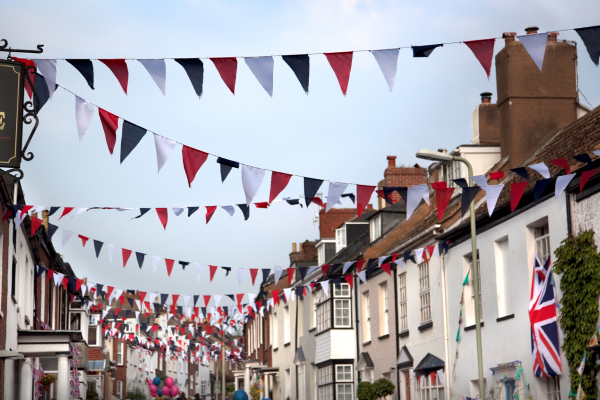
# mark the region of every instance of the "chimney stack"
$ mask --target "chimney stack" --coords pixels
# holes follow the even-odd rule
[[[502,36],[503,39],[505,39],[505,46],[515,41],[515,38],[517,34],[516,32],[504,32]]]
[[[292,243],[292,253],[296,253],[297,251],[297,245],[294,241],[294,243]]]
[[[396,160],[397,156],[387,156],[388,164],[388,168],[392,168],[396,167]]]
[[[525,27],[525,31],[527,35],[532,34],[536,34],[538,33],[539,27],[535,26],[530,26],[526,28]]]
[[[577,119],[576,65],[577,53],[574,45],[556,40],[558,33],[549,33],[543,65],[543,71],[540,71],[520,41],[514,41],[514,33],[504,33],[505,46],[495,57],[498,96],[497,104],[501,151],[501,157],[509,155],[509,168],[518,167],[535,151],[563,126]],[[537,33],[539,28],[533,26],[526,28],[527,35]]]
[[[473,135],[472,144],[491,144],[496,145],[500,143],[500,139],[498,119],[498,110],[497,105],[491,103],[492,93],[488,92],[483,92],[481,95],[481,104],[477,105],[472,115],[473,125]]]
[[[396,167],[396,156],[387,156],[388,166],[384,172],[384,178],[383,186],[392,187],[412,187],[416,185],[427,183],[427,173],[425,168],[421,168],[417,163],[414,167]],[[395,192],[390,196],[394,201],[398,201],[401,197]]]

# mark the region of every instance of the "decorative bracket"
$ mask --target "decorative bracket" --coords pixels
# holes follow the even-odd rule
[[[37,46],[37,50],[17,49],[13,49],[9,47],[8,46],[8,41],[5,39],[1,39],[0,42],[0,51],[8,52],[8,58],[10,61],[12,52],[17,53],[30,53],[39,54],[43,52],[43,44],[41,44]]]

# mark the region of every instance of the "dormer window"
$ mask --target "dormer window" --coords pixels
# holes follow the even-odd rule
[[[336,253],[338,253],[343,249],[345,248],[347,244],[346,237],[346,227],[344,224],[344,226],[338,229],[336,229]]]
[[[382,236],[382,214],[381,214],[374,216],[369,222],[370,243],[375,241]]]

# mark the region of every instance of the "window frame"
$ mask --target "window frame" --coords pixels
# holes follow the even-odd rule
[[[370,242],[374,242],[382,236],[382,214],[378,214],[369,220],[369,230]]]
[[[425,377],[425,384],[418,384],[418,380],[416,379],[417,383],[416,392],[416,400],[445,400],[446,390],[445,385],[440,382],[437,373],[422,375],[421,378],[421,382]],[[431,381],[431,375],[435,376],[435,379],[433,383]],[[433,396],[435,390],[436,397]],[[440,388],[442,392],[440,396]]]
[[[399,301],[399,321],[400,325],[399,327],[399,331],[402,332],[408,331],[409,328],[408,323],[407,293],[406,283],[407,275],[408,273],[404,272],[398,275],[399,282],[398,283],[399,293],[398,297]]]
[[[341,382],[353,382],[353,365],[351,364],[335,364],[335,381],[336,383]],[[349,374],[350,378],[348,379],[340,379],[339,377],[340,371],[339,373],[338,368],[343,368],[343,369],[347,368],[348,366],[350,369],[348,373],[344,370],[340,373],[343,375]]]
[[[124,348],[124,343],[122,342],[118,342],[117,345],[117,365],[119,366],[123,366],[124,364],[124,356],[123,352]]]
[[[560,376],[553,376],[545,379],[547,383],[546,389],[547,399],[550,400],[561,400],[561,399]]]
[[[123,381],[121,380],[117,380],[116,383],[117,387],[116,388],[117,397],[120,399],[123,399]]]
[[[367,291],[362,294],[363,298],[363,311],[364,315],[363,324],[363,342],[365,343],[371,341],[371,320],[370,303],[370,299],[369,292]]]
[[[381,302],[382,310],[382,317],[380,321],[380,336],[389,335],[389,309],[388,288],[387,281],[380,284],[379,285],[380,298]]]
[[[347,231],[345,223],[342,227],[336,229],[335,233],[336,235],[336,242],[335,240],[336,248],[336,253],[338,253],[347,246]]]
[[[88,346],[92,347],[96,347],[100,346],[98,338],[98,325],[96,324],[89,324],[88,327]],[[90,340],[91,337],[90,332],[93,328],[94,332],[94,343],[91,343]]]
[[[419,269],[419,288],[420,310],[420,324],[422,325],[432,321],[431,302],[431,293],[430,272],[429,265],[427,262],[423,262],[418,265]]]
[[[551,257],[550,240],[549,223],[545,223],[537,227],[533,227],[533,232],[535,247],[535,253],[542,265],[544,265],[547,259]],[[540,246],[542,250],[546,249],[546,254],[540,254]]]

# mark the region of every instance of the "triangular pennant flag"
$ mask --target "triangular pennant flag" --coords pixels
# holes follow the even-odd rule
[[[536,181],[534,188],[534,204],[538,204],[539,201],[544,192],[548,185],[552,180],[553,179],[549,178],[547,179],[541,179]]]
[[[209,265],[210,273],[210,281],[211,283],[213,279],[216,272],[218,268],[218,266]]]
[[[166,77],[166,68],[164,59],[137,59],[146,69],[150,75],[161,91],[163,95],[165,95]]]
[[[74,232],[63,229],[62,243],[63,249],[64,247],[73,234],[73,233]]]
[[[195,265],[195,270],[197,278],[197,281],[198,283],[204,266],[203,264],[196,264],[195,262],[194,267]]]
[[[208,307],[209,301],[210,303],[211,295],[203,295],[203,299],[205,304],[205,307]],[[203,311],[204,314],[207,314],[205,313],[207,312]]]
[[[46,269],[45,268],[38,265],[36,265],[36,269],[35,278],[34,280],[37,280],[42,273],[46,271]]]
[[[273,270],[274,274],[274,279],[276,285],[280,279],[281,276],[283,271],[284,270],[276,268]]]
[[[69,214],[74,208],[75,207],[64,207],[63,213],[61,215],[58,219],[58,220],[62,219],[65,215]]]
[[[211,59],[224,82],[233,94],[235,94],[235,89],[237,69],[237,59],[233,57],[227,58],[209,58]]]
[[[116,251],[117,247],[110,244],[108,244],[108,248],[109,262],[112,263],[113,258],[114,254]]]
[[[153,269],[153,271],[155,274],[158,266],[158,264],[162,258],[157,256],[151,256],[152,263]]]
[[[264,178],[266,170],[242,164],[242,182],[245,194],[246,200],[246,205],[249,206],[256,194]]]
[[[357,209],[358,217],[360,217],[368,205],[371,198],[372,194],[376,187],[374,186],[361,185],[357,185]]]
[[[323,180],[314,179],[305,177],[304,180],[304,184],[305,200],[307,207],[308,207],[317,193],[319,189],[323,182]]]
[[[338,201],[340,197],[346,189],[348,185],[347,183],[330,182],[328,194],[327,199],[326,212],[328,212]]]
[[[172,152],[176,145],[176,142],[164,137],[154,133],[155,147],[156,147],[157,159],[158,173],[160,171],[170,156]]]
[[[58,230],[58,226],[54,225],[49,223],[48,226],[47,238],[47,242],[50,242],[52,237],[57,230]]]
[[[558,176],[557,178],[555,186],[555,198],[559,197],[564,191],[569,184],[576,175],[577,174],[568,174],[570,175]]]
[[[250,268],[249,271],[251,276],[252,284],[253,285],[255,285],[255,282],[258,271],[258,269],[256,269]]]
[[[220,164],[220,170],[221,178],[222,182],[224,182],[230,172],[232,168],[239,168],[239,163],[234,161],[230,160],[220,157],[218,157],[216,162]]]
[[[246,63],[263,88],[264,88],[271,97],[273,96],[273,79],[274,61],[272,56],[264,56],[262,57],[245,57],[244,59]]]
[[[160,302],[161,306],[164,306],[168,298],[168,294],[162,294],[161,292],[160,297]],[[167,318],[170,319],[170,318],[171,317]]]
[[[468,211],[471,204],[473,202],[476,195],[481,189],[480,187],[465,187],[467,188],[462,188],[461,201],[461,215],[464,216],[464,214]]]
[[[56,86],[57,65],[57,61],[54,59],[36,59],[35,62],[39,70],[42,74],[46,82],[50,99],[52,99]]]
[[[271,178],[271,183],[269,199],[269,203],[272,203],[275,199],[283,190],[288,184],[292,175],[273,171]]]
[[[165,230],[168,222],[168,209],[166,208],[155,208],[156,212],[162,225]]]
[[[270,268],[263,268],[262,270],[261,268],[262,276],[262,283],[264,284],[267,280],[270,275]]]
[[[30,236],[33,237],[35,233],[39,228],[42,224],[43,221],[41,219],[34,217],[32,217],[31,220],[31,231]]]
[[[322,272],[322,276],[326,276],[329,269],[330,269],[331,265],[329,264],[324,264],[322,265],[321,266]]]
[[[31,66],[36,67],[35,61],[27,59],[23,59],[16,57],[11,58],[15,61],[25,64],[25,67]],[[32,89],[30,85],[29,86],[29,81],[25,78],[24,77],[25,89],[30,99],[31,97],[32,99]],[[34,71],[36,70],[30,70],[29,74],[32,82],[35,86],[36,73]]]
[[[288,284],[291,285],[292,283],[295,271],[295,268],[288,268],[286,269],[287,273]]]
[[[514,212],[523,194],[528,183],[529,182],[518,182],[516,183],[511,183],[510,187],[511,203],[511,212]]]
[[[106,111],[102,108],[98,108],[100,118],[103,128],[105,135],[106,141],[109,151],[112,156],[114,148],[116,141],[116,131],[118,127],[118,121],[119,117]]]
[[[208,223],[212,217],[217,208],[217,206],[205,206],[206,210],[206,221],[207,225]]]
[[[465,178],[457,178],[459,179],[454,179],[453,182],[458,186],[462,188],[469,187],[469,185]]]
[[[443,188],[441,189],[435,189],[436,195],[436,204],[438,219],[441,220],[445,211],[454,192],[455,188]]]
[[[299,273],[300,273],[301,280],[302,282],[305,278],[308,268],[309,267],[297,267]]]
[[[524,179],[528,181],[530,180],[529,176],[525,167],[518,167],[510,170],[512,171],[523,178]]]
[[[240,286],[241,286],[245,268],[236,268],[236,273],[239,287]]]
[[[564,169],[567,175],[571,174],[570,173],[570,166],[566,158],[562,158],[558,159],[555,159],[550,161],[551,164],[558,166],[563,169]]]
[[[49,213],[48,215],[49,217],[53,215],[55,213],[61,208],[59,207],[50,207]]]
[[[580,182],[580,194],[581,194],[586,184],[589,180],[591,178],[598,172],[598,169],[595,169],[591,170],[583,171],[581,175]]]
[[[392,92],[394,84],[397,68],[397,64],[399,52],[399,49],[387,49],[385,50],[371,50],[371,52],[374,56],[385,78],[389,88],[390,92]]]
[[[600,25],[588,27],[575,29],[583,41],[590,57],[596,66],[600,65],[599,64],[600,58]]]
[[[188,263],[190,262],[183,261],[179,261],[179,263],[182,267],[183,270],[185,270],[185,267],[190,264]]]
[[[129,258],[133,251],[122,248],[123,267],[125,267]]]
[[[189,217],[199,209],[199,207],[188,207],[188,217]]]
[[[364,270],[366,271],[362,271],[358,273],[357,274],[357,275],[361,280],[364,283],[362,284],[367,284],[366,273],[368,271]]]
[[[93,105],[89,102],[75,95],[76,105],[76,122],[78,133],[79,141],[81,141],[87,130],[91,122],[93,116],[94,110]]]
[[[46,82],[43,76],[36,74],[36,78],[34,84],[34,90],[37,96],[33,96],[33,108],[35,109],[34,114],[38,115],[38,113],[48,101],[50,98],[50,96]]]
[[[488,80],[490,76],[493,56],[494,50],[495,39],[481,39],[483,40],[464,41],[463,43],[468,46],[482,66],[487,74]]]
[[[550,172],[547,166],[543,163],[536,163],[538,164],[533,164],[528,166],[529,168],[534,170],[536,171],[545,178],[548,179],[550,178]]]
[[[197,302],[200,296],[198,295],[193,295],[193,304],[195,308],[197,303]],[[197,310],[196,313],[197,315]]]
[[[89,237],[84,236],[80,234],[78,234],[78,236],[82,241],[82,247],[85,247],[86,244],[89,239]]]
[[[215,304],[215,307],[219,307],[219,304],[222,297],[221,295],[216,294],[214,295],[213,296]]]
[[[179,207],[175,207],[173,208],[172,209],[173,213],[177,216],[181,215],[183,213],[184,209],[185,208]]]
[[[490,185],[482,188],[486,193],[486,200],[488,212],[489,216],[492,216],[494,210],[498,199],[502,190],[504,186],[502,183],[498,185]]]
[[[187,74],[191,82],[193,87],[196,94],[200,99],[203,93],[203,73],[204,75],[203,63],[200,59],[196,58],[184,58],[182,59],[176,59],[174,60],[183,67]]]
[[[419,204],[425,193],[428,195],[428,188],[413,187],[407,189],[407,195],[406,218],[408,219],[412,214]]]
[[[147,132],[147,130],[141,127],[124,120],[123,122],[122,129],[121,148],[120,161],[121,165],[125,159],[133,150],[139,143],[143,137]]]
[[[90,209],[85,207],[81,207],[79,208],[78,209],[75,215],[76,216],[77,216],[87,211],[88,210]]]
[[[338,80],[341,89],[344,96],[346,95],[352,63],[353,56],[353,52],[340,52],[336,53],[324,53],[328,60]]]
[[[321,287],[324,292],[327,298],[328,296],[329,298],[329,281],[322,281],[318,283],[320,283]]]
[[[354,261],[350,261],[352,262],[345,262],[343,267],[342,274],[346,274],[346,272],[354,263]]]
[[[136,252],[136,256],[139,268],[141,269],[143,265],[145,255],[144,253]]]
[[[478,175],[470,177],[471,180],[480,187],[482,187],[482,188],[488,185],[487,182],[485,175]]]
[[[207,159],[208,155],[209,154],[184,145],[182,149],[182,156],[184,168],[188,182],[189,186],[190,187],[198,171]]]
[[[544,33],[540,33],[521,35],[515,36],[523,45],[525,49],[528,53],[541,73],[542,69],[543,63],[546,47],[548,36],[548,32]]]
[[[381,269],[383,269],[387,274],[391,276],[391,267],[390,263],[386,263],[381,265]]]
[[[420,57],[424,58],[429,57],[429,56],[433,51],[435,49],[444,45],[442,44],[434,44],[434,45],[412,46],[413,52],[413,57]]]
[[[170,259],[165,259],[166,266],[168,274],[169,278],[173,269],[174,264],[174,260]]]
[[[111,70],[119,82],[126,95],[127,94],[128,80],[128,68],[126,63],[124,59],[98,59],[103,63]]]
[[[104,243],[100,241],[93,239],[94,247],[97,258],[99,257],[99,254],[102,248]]]
[[[310,64],[310,57],[306,54],[301,55],[288,55],[282,56],[283,59],[288,65],[292,70],[296,76],[306,94],[308,94],[309,90]]]
[[[94,73],[93,64],[91,60],[85,59],[67,59],[65,60],[78,70],[84,78],[91,89],[94,89]]]
[[[248,220],[250,213],[250,208],[248,205],[244,204],[238,204],[237,206],[240,208],[244,216],[244,220]]]

